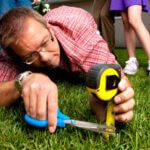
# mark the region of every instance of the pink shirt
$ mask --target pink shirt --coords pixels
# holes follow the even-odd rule
[[[55,34],[65,54],[68,59],[68,62],[70,66],[70,70],[74,72],[84,72],[86,73],[92,65],[100,63],[101,64],[116,64],[117,62],[115,59],[114,55],[109,52],[109,49],[107,44],[97,32],[97,27],[95,22],[91,14],[86,11],[83,10],[83,9],[65,6],[61,6],[63,7],[56,8],[50,11],[44,16],[48,23],[50,23]],[[0,81],[5,81],[13,79],[18,75],[20,71],[19,67],[11,62],[9,58],[5,52],[4,51],[0,53]],[[62,55],[61,60],[60,67],[68,70],[67,66],[65,63],[65,59]]]

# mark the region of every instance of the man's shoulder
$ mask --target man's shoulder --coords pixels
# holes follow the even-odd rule
[[[83,17],[90,15],[91,17],[91,14],[85,10],[81,8],[74,7],[68,6],[63,5],[63,6],[58,7],[53,9],[46,13],[48,14],[44,15],[44,18],[47,19],[50,17],[52,18],[55,17],[64,17],[71,18],[76,16],[80,17],[85,16]]]
[[[89,31],[90,30],[92,29],[96,30],[97,28],[96,24],[93,17],[90,13],[86,11],[81,8],[72,7],[68,6],[62,6],[57,8],[56,8],[50,11],[44,16],[47,22],[54,26],[60,27],[64,29],[67,29],[70,33],[70,30],[72,30],[76,32],[80,32],[83,28]]]
[[[52,9],[48,12],[46,14],[53,12],[59,12],[64,11],[68,12],[73,11],[77,11],[75,12],[81,11],[85,13],[89,13],[87,11],[83,9],[78,7],[75,7],[63,5]],[[68,15],[69,15],[69,14],[68,13]]]

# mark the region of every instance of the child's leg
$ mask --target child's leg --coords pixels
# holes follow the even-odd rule
[[[150,39],[150,35],[143,22],[141,16],[142,10],[142,6],[138,5],[133,5],[135,6],[130,6],[128,9],[128,16],[130,25],[132,26],[140,41],[142,45],[142,46],[146,53],[148,57],[148,60],[150,60],[150,43],[149,45]]]
[[[123,69],[126,74],[134,75],[137,71],[138,67],[139,66],[136,58],[135,49],[135,35],[134,30],[133,30],[131,25],[129,23],[128,17],[126,12],[124,11],[121,12],[121,13],[124,26],[124,32],[125,40],[128,52],[129,58],[129,59],[130,60],[126,61],[126,65],[125,65],[124,69]]]
[[[126,12],[124,11],[122,11],[121,14],[123,22],[124,28],[124,32],[125,40],[128,52],[129,58],[132,57],[136,57],[135,50],[135,35],[134,31],[129,23],[128,17]]]

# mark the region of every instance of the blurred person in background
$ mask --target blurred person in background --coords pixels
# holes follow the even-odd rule
[[[112,54],[113,53],[115,56],[115,35],[114,18],[114,13],[112,12],[110,12],[110,6],[111,0],[94,0],[92,8],[92,14],[97,24],[98,28],[98,29],[100,32],[100,33],[104,39],[106,41],[107,41],[109,48]]]
[[[137,72],[139,65],[139,64],[136,58],[135,47],[135,32],[144,50],[147,55],[148,59],[148,65],[147,69],[149,76],[150,74],[150,43],[149,45],[150,39],[150,35],[144,24],[142,20],[142,11],[149,12],[150,12],[150,1],[148,0],[117,0],[117,3],[116,0],[111,0],[111,4],[110,9],[112,11],[120,11],[122,16],[124,26],[124,30],[125,40],[128,52],[129,58],[129,59],[130,60],[126,61],[126,65],[124,69],[124,72],[127,74],[133,75]]]

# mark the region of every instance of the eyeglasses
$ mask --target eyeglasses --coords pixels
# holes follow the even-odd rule
[[[47,48],[51,45],[54,40],[54,38],[49,30],[50,36],[52,38],[50,38],[41,45],[38,51],[34,51],[24,56],[24,61],[25,59],[24,63],[28,65],[30,65],[38,59],[40,55],[40,52],[43,52],[41,51],[45,52]]]

